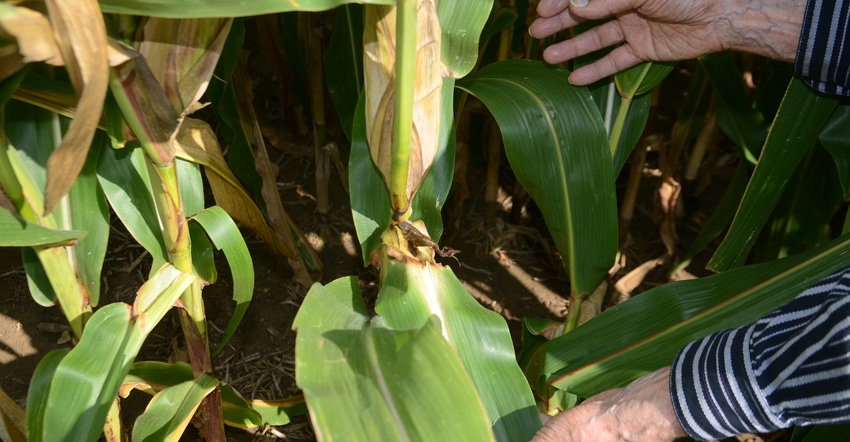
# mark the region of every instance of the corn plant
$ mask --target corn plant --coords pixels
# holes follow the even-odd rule
[[[822,232],[805,245],[778,255],[791,257],[731,270],[743,263],[793,171],[817,140],[832,152],[849,141],[837,128],[845,117],[837,99],[815,95],[797,80],[778,84],[784,98],[771,125],[735,89],[740,81],[725,55],[701,58],[700,65],[717,91],[717,124],[741,148],[741,157],[756,165],[734,221],[710,265],[721,274],[703,279],[666,284],[593,318],[593,307],[583,316],[583,303],[605,291],[605,276],[614,263],[618,237],[614,183],[638,141],[650,112],[650,93],[675,66],[670,63],[645,63],[589,89],[571,87],[566,81],[566,71],[534,61],[498,61],[457,82],[457,87],[479,97],[499,123],[513,172],[541,209],[570,275],[570,310],[563,324],[529,320],[521,364],[541,410],[553,413],[575,404],[579,398],[622,385],[671,361],[677,349],[694,338],[750,321],[785,302],[816,280],[846,264],[847,237],[825,238],[822,227],[835,212],[827,207],[814,226]],[[440,205],[445,194],[429,188],[444,173],[435,160],[428,175],[421,178],[421,139],[408,141],[410,107],[427,107],[424,98],[400,110],[403,92],[416,95],[433,73],[418,63],[413,88],[402,79],[405,47],[404,3],[398,2],[395,22],[397,37],[392,51],[369,52],[369,46],[381,41],[392,20],[382,11],[376,26],[367,6],[364,44],[367,79],[364,95],[354,116],[350,179],[369,191],[352,194],[352,206],[366,263],[377,264],[382,275],[374,319],[367,315],[354,280],[346,279],[312,289],[294,324],[299,332],[297,356],[299,379],[315,426],[324,439],[354,434],[392,439],[449,437],[461,431],[445,422],[470,422],[463,428],[478,426],[478,408],[465,402],[467,395],[479,395],[491,433],[477,433],[482,439],[523,440],[539,423],[523,411],[521,420],[509,420],[488,378],[511,379],[509,372],[481,374],[475,365],[494,350],[482,319],[475,319],[462,304],[469,297],[451,280],[450,271],[433,262],[434,256],[454,254],[437,244],[442,227],[438,218],[429,222],[427,210]],[[431,371],[422,367],[430,357],[413,349],[414,342],[425,353],[427,335],[438,341],[434,327],[456,351],[476,390],[454,388],[452,405],[445,403],[446,384],[454,385],[456,364],[431,356]],[[395,102],[389,100],[388,81],[370,82],[368,65],[389,52],[396,55]],[[422,57],[433,37],[420,27],[417,57]],[[719,217],[702,236],[709,239],[732,220]],[[675,238],[669,238],[668,251],[657,263],[670,263],[675,255]],[[792,226],[787,211],[785,221],[777,231],[784,236]],[[391,102],[396,108],[392,118],[370,117],[386,113]],[[833,152],[842,177],[843,155]],[[419,21],[431,20],[420,3]],[[447,17],[436,14],[445,34]],[[352,417],[351,409],[372,411]],[[421,134],[422,123],[414,122],[415,133]],[[392,144],[388,141],[392,121]],[[472,349],[464,341],[477,343]]]
[[[150,11],[141,3],[102,4],[87,2],[47,2],[42,12],[2,3],[2,25],[14,50],[5,56],[0,117],[0,181],[4,194],[2,246],[22,247],[32,297],[43,306],[57,305],[68,319],[76,341],[74,349],[53,351],[44,357],[33,376],[28,397],[26,431],[28,440],[94,440],[103,432],[110,441],[122,439],[119,398],[138,388],[155,396],[133,428],[133,439],[178,439],[197,411],[202,434],[210,440],[224,440],[224,423],[242,428],[285,423],[304,401],[255,402],[244,399],[233,388],[212,377],[211,350],[201,289],[216,280],[212,248],[223,250],[234,276],[236,309],[219,349],[230,338],[245,312],[253,292],[253,271],[250,256],[232,217],[257,231],[275,250],[289,257],[297,278],[307,286],[321,266],[280,207],[280,200],[270,200],[269,219],[231,171],[209,125],[191,117],[208,85],[230,34],[234,16],[249,13],[277,12],[289,8],[269,3],[237,13],[233,6],[217,4],[217,15],[230,18],[203,18],[199,11],[176,18],[160,18],[181,11],[173,6],[159,9],[158,17],[133,17]],[[114,303],[100,307],[100,275],[108,238],[110,208],[153,260],[149,280],[139,288],[134,304]],[[148,334],[174,306],[180,318],[190,363],[164,364],[134,360]],[[218,206],[205,207],[200,165],[204,168]],[[251,120],[251,113],[236,111],[238,125]]]
[[[566,69],[531,60],[509,60],[512,51],[535,59],[537,42],[523,48],[520,18],[528,15],[528,2],[424,0],[374,0],[361,7],[342,0],[256,1],[240,6],[224,0],[87,0],[76,2],[47,1],[41,13],[3,2],[0,6],[4,42],[17,48],[0,62],[0,183],[7,199],[0,210],[0,246],[21,247],[32,297],[43,306],[59,306],[71,326],[77,345],[46,355],[33,375],[26,412],[26,434],[32,440],[121,440],[120,398],[135,388],[154,395],[146,411],[134,423],[133,440],[177,440],[195,414],[207,440],[223,440],[223,424],[244,428],[281,424],[307,407],[318,438],[356,440],[529,440],[541,425],[538,410],[553,414],[597,392],[624,384],[671,361],[680,345],[711,332],[751,321],[788,300],[814,281],[846,264],[848,236],[834,237],[826,227],[848,195],[847,103],[815,94],[778,68],[761,100],[748,101],[737,67],[727,53],[702,57],[670,144],[670,160],[688,154],[698,166],[702,153],[686,151],[693,134],[721,130],[739,149],[739,169],[717,211],[685,255],[677,257],[673,209],[668,208],[664,255],[656,263],[683,265],[729,228],[709,265],[718,275],[662,285],[597,315],[620,245],[615,181],[631,157],[641,167],[639,141],[650,115],[652,92],[673,68],[671,63],[645,63],[586,89],[569,86]],[[296,377],[305,399],[251,401],[214,377],[201,288],[216,281],[211,248],[223,249],[234,276],[236,311],[225,334],[231,336],[250,302],[253,283],[252,263],[234,220],[255,230],[273,249],[287,257],[298,281],[306,286],[318,279],[323,267],[289,219],[273,187],[267,153],[249,99],[250,87],[238,60],[244,31],[239,16],[325,10],[337,7],[337,25],[323,60],[307,15],[288,16],[281,23],[299,22],[312,70],[324,68],[330,95],[352,147],[347,171],[353,215],[365,265],[376,266],[381,278],[374,316],[368,312],[355,277],[312,286],[297,315]],[[439,244],[444,230],[441,209],[449,197],[455,173],[456,135],[463,132],[468,94],[482,101],[499,126],[512,171],[541,211],[570,277],[569,310],[562,323],[527,319],[522,353],[518,360],[504,319],[476,302],[445,263],[459,252]],[[132,304],[100,304],[100,274],[108,236],[110,209],[152,257],[151,273]],[[174,306],[189,348],[189,364],[134,361],[147,334]],[[317,168],[326,166],[321,78],[315,75],[311,103]],[[206,92],[231,151],[226,159],[209,125],[191,116]],[[499,35],[497,62],[485,61],[486,41]],[[678,198],[672,167],[664,176],[672,206]],[[217,204],[205,208],[201,167]],[[709,129],[695,130],[701,119]]]

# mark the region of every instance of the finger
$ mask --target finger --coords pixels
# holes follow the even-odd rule
[[[538,15],[545,18],[554,16],[558,14],[567,9],[569,4],[569,0],[541,0],[537,7],[537,11]]]
[[[624,41],[624,36],[619,23],[615,21],[611,21],[590,29],[570,39],[550,46],[545,49],[543,56],[546,61],[553,64],[560,63],[598,50]]]
[[[575,15],[587,19],[596,20],[610,17],[626,11],[633,10],[639,6],[637,0],[590,0],[583,6],[576,6],[575,2],[569,6],[570,11]]]
[[[570,75],[569,79],[570,83],[576,86],[585,86],[634,66],[644,61],[635,55],[630,46],[625,45],[616,48],[610,53],[599,60],[589,65],[577,69]]]
[[[563,30],[571,28],[576,25],[585,21],[583,18],[573,15],[568,8],[562,13],[553,17],[543,18],[539,18],[533,22],[529,28],[530,36],[541,39],[547,37]]]

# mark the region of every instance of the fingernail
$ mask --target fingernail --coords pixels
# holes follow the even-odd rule
[[[570,0],[571,5],[577,7],[582,7],[586,6],[589,2],[589,0]]]

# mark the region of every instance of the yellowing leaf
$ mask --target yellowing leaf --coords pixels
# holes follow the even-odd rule
[[[419,0],[417,6],[417,28],[416,83],[414,95],[413,126],[408,167],[407,190],[408,200],[412,198],[435,157],[440,133],[441,97],[442,79],[446,70],[441,61],[441,31],[435,5],[432,0]],[[366,127],[372,159],[388,184],[390,179],[396,50],[396,16],[394,7],[366,5],[366,24],[364,36],[364,67],[366,83]]]
[[[47,164],[47,182],[45,194],[45,213],[50,213],[69,190],[83,166],[96,128],[100,118],[108,82],[107,44],[106,31],[101,12],[97,0],[81,0],[72,2],[57,0],[47,0],[46,4],[60,51],[64,60],[72,82],[80,98],[77,107],[78,111],[63,140],[50,157]]]
[[[205,91],[217,63],[232,23],[232,18],[193,19],[168,19],[153,17],[147,19],[142,28],[144,37],[139,45],[138,50],[145,59],[149,68],[164,90],[176,112],[181,113],[187,108],[198,101]]]

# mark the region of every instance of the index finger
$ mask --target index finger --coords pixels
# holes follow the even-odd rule
[[[537,8],[537,12],[540,17],[546,18],[554,16],[569,8],[569,0],[541,0]]]
[[[534,21],[529,28],[530,35],[538,39],[547,37],[555,34],[563,30],[569,29],[587,20],[574,14],[568,7],[558,15],[550,17],[539,18]]]

